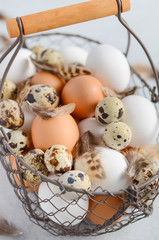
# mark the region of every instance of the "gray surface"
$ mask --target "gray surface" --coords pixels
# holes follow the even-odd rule
[[[158,11],[159,7],[159,1],[157,0],[150,1],[140,0],[132,0],[132,9],[129,13],[125,13],[124,16],[129,24],[142,39],[150,52],[154,61],[158,66],[159,50],[159,35],[155,28],[159,19]],[[30,222],[23,209],[20,201],[16,197],[14,192],[7,178],[4,170],[0,163],[0,215],[1,215],[14,223],[24,232],[24,235],[14,239],[27,240],[29,239],[48,240],[55,238],[36,225]],[[93,22],[84,23],[64,28],[58,29],[59,31],[79,33],[99,40],[105,43],[109,43],[116,46],[122,50],[125,48],[126,38],[126,33],[117,21],[116,17],[110,17],[105,19],[101,19]],[[118,240],[118,239],[131,240],[149,240],[147,239],[155,240],[159,239],[159,198],[157,198],[152,216],[139,222],[130,225],[117,232],[97,237],[97,239]],[[50,0],[45,1],[39,0],[0,0],[0,12],[3,11],[9,16],[14,17],[62,6],[66,4],[72,4],[83,1],[68,0],[66,1]],[[131,49],[130,60],[133,62],[145,62],[146,60],[142,51],[134,41],[131,43]],[[5,25],[0,23],[1,25],[0,31],[6,33]],[[0,236],[0,240],[7,239],[13,239]],[[56,239],[64,239],[64,237],[59,237]],[[88,240],[94,238],[88,236]],[[76,237],[71,237],[71,239],[77,239]],[[83,237],[77,237],[79,239],[83,239]],[[70,237],[66,237],[65,239],[70,239]]]

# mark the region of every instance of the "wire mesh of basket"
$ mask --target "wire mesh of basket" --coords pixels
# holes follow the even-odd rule
[[[15,193],[21,202],[24,209],[30,220],[55,236],[64,235],[79,235],[86,236],[90,235],[95,236],[116,231],[127,225],[150,215],[153,209],[153,203],[159,192],[159,175],[157,172],[154,176],[150,176],[148,181],[140,185],[131,184],[126,190],[121,190],[114,194],[98,186],[94,191],[88,191],[76,188],[73,189],[67,185],[63,185],[56,179],[45,176],[27,164],[21,155],[16,155],[8,143],[8,138],[3,129],[1,127],[0,144],[0,150],[1,162],[5,170],[9,180],[14,189]],[[28,37],[24,40],[23,31],[23,27],[19,18],[17,18],[21,35],[5,53],[1,58],[1,62],[12,49],[16,47],[15,52],[3,76],[0,86],[1,90],[10,66],[14,60],[20,48],[23,46],[30,48],[36,45],[53,46],[58,50],[59,47],[72,44],[90,49],[94,46],[101,43],[100,42],[78,35],[60,33],[44,34]],[[128,26],[121,16],[121,2],[117,0],[118,8],[118,19],[128,31],[128,42],[125,54],[127,56],[129,51],[130,43],[130,34],[134,36],[144,50],[150,62],[156,81],[154,86],[149,86],[139,74],[131,66],[131,87],[137,87],[138,94],[143,95],[154,103],[158,112],[158,94],[155,92],[158,87],[158,77],[154,66],[150,56],[143,44]],[[25,177],[27,170],[38,177],[37,183],[30,183]],[[72,192],[76,194],[75,200],[67,200],[63,195],[63,191],[70,193]],[[38,192],[44,187],[48,189],[47,194],[44,196]],[[57,194],[56,187],[62,188],[62,192]]]

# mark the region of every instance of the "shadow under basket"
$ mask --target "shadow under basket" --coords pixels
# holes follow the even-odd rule
[[[10,182],[17,196],[22,203],[24,209],[30,220],[50,233],[56,236],[62,235],[93,236],[99,235],[116,231],[129,224],[148,216],[152,213],[153,203],[158,194],[159,186],[158,177],[159,175],[152,176],[148,182],[141,186],[130,185],[126,190],[122,190],[116,194],[113,194],[99,187],[94,191],[84,191],[77,189],[73,190],[79,195],[77,199],[70,201],[64,199],[62,194],[58,194],[54,192],[54,187],[60,184],[54,179],[53,179],[40,174],[26,164],[21,156],[16,156],[9,146],[7,142],[6,136],[2,128],[2,133],[0,136],[1,146],[0,151],[1,161]],[[72,34],[60,33],[52,33],[50,34],[42,34],[26,37],[24,43],[21,43],[21,46],[31,49],[34,45],[41,45],[47,48],[50,47],[57,50],[64,46],[75,45],[89,50],[93,47],[102,43],[82,36]],[[144,96],[152,101],[158,111],[159,111],[157,102],[158,98],[155,92],[157,85],[154,80],[154,86],[149,86],[135,70],[130,65],[131,71],[131,76],[130,87],[136,86],[138,94]],[[32,184],[23,178],[24,167],[31,171],[41,179],[42,184]],[[129,51],[131,34],[138,40],[135,34],[131,30],[119,14],[119,21],[128,29],[128,43],[125,55],[127,56]],[[156,188],[150,191],[146,190],[146,184],[148,185],[155,181]],[[41,188],[47,186],[48,188],[46,195],[40,194]],[[153,71],[156,75],[150,55],[146,52],[148,58],[150,62]],[[68,186],[63,186],[66,191],[71,191]],[[142,49],[145,46],[141,45]],[[156,138],[156,143],[159,141]],[[60,206],[62,203],[62,209]]]

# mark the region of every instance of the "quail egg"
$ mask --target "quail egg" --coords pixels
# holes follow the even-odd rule
[[[24,156],[24,161],[31,167],[42,174],[47,176],[49,173],[45,165],[44,160],[44,152],[42,150],[38,149],[34,149],[30,151]],[[24,167],[23,168],[24,170],[23,175],[26,180],[31,183],[37,183],[41,182],[41,181],[40,177],[31,171]]]
[[[122,103],[120,99],[116,97],[107,97],[103,99],[97,104],[95,111],[95,116],[100,125],[105,125],[112,122],[119,121],[123,116],[124,112],[124,108]]]
[[[83,196],[84,194],[83,193],[79,193],[73,190],[73,188],[76,188],[85,190],[89,190],[91,187],[91,182],[89,177],[85,172],[78,170],[72,170],[65,173],[59,177],[59,182],[62,184],[72,187],[72,190],[74,191],[67,191],[62,185],[60,186],[56,186],[56,193],[60,194],[62,198],[66,199],[67,200],[73,200],[78,198],[82,195],[83,198],[85,196]]]
[[[23,154],[29,147],[31,142],[30,138],[27,132],[20,130],[13,130],[15,131],[11,131],[7,133],[7,134],[9,140],[8,142],[10,146],[17,155]]]
[[[47,86],[49,85],[37,84],[39,85],[35,85],[31,86],[26,97],[26,101],[27,101],[31,104],[36,102],[37,103],[42,106],[47,106],[56,107],[59,103],[59,98],[56,91],[53,87]]]
[[[62,145],[54,145],[52,146],[46,150],[45,155],[45,160],[44,158],[45,164],[50,172],[57,173],[63,173],[67,171],[71,170],[72,165],[73,161],[72,155],[69,149]]]
[[[1,111],[0,118],[0,125],[1,125],[6,128],[13,129],[13,130],[17,129],[23,125],[24,121],[24,115],[19,104],[15,101],[8,99],[4,100],[0,100],[0,107]]]
[[[46,49],[44,50],[43,50],[39,56],[39,60],[51,65],[57,65],[57,66],[62,64],[63,62],[63,58],[60,53],[55,50],[51,49]]]
[[[118,150],[120,150],[126,147],[130,143],[131,139],[131,131],[127,124],[126,124],[122,122],[114,122],[107,125],[104,132],[103,139],[106,145],[111,148]]]
[[[1,99],[13,99],[15,95],[16,91],[16,86],[14,82],[13,84],[13,82],[9,80],[5,80],[2,90]]]
[[[37,45],[33,47],[32,46],[31,50],[35,55],[37,60],[39,60],[39,57],[42,51],[46,50],[45,49],[43,46]]]

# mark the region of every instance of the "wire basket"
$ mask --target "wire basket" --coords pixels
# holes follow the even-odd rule
[[[1,146],[0,150],[1,162],[5,170],[9,180],[14,189],[15,193],[21,202],[24,209],[30,220],[55,236],[64,235],[80,235],[85,236],[90,235],[95,236],[116,231],[129,224],[148,216],[152,213],[153,203],[159,192],[159,174],[150,177],[148,181],[141,185],[137,186],[132,184],[126,190],[122,190],[115,194],[113,194],[106,190],[99,187],[94,191],[87,191],[80,189],[73,189],[66,185],[61,185],[58,181],[43,175],[38,172],[25,163],[22,156],[17,156],[13,151],[7,142],[8,140],[3,128],[1,128],[0,142]],[[34,45],[54,46],[58,51],[58,47],[64,46],[70,44],[70,43],[79,46],[84,46],[87,50],[100,43],[100,42],[82,36],[70,34],[62,33],[41,34],[35,36],[27,37],[24,43],[23,28],[20,19],[17,18],[21,35],[9,49],[5,53],[1,58],[1,63],[6,55],[17,45],[16,51],[9,64],[13,62],[16,55],[21,47],[24,46],[30,49]],[[156,81],[156,85],[152,87],[148,85],[140,75],[136,73],[134,69],[130,65],[132,73],[130,87],[137,86],[138,95],[143,95],[154,103],[155,107],[159,111],[157,107],[158,97],[156,93],[156,88],[158,88],[158,77],[151,58],[143,44],[128,26],[121,16],[121,5],[119,0],[117,0],[118,6],[118,18],[121,23],[128,31],[128,42],[125,54],[127,56],[129,51],[131,34],[133,35],[140,44],[147,56],[152,68]],[[46,198],[39,197],[38,193],[39,183],[35,184],[32,184],[23,178],[24,168],[31,171],[34,174],[40,178],[41,182],[48,187],[50,193]],[[79,196],[75,200],[69,201],[63,198],[62,194],[57,194],[54,190],[54,186],[58,186],[69,192],[74,192]],[[7,67],[1,82],[1,89],[3,84],[10,66]],[[146,187],[151,184],[155,184],[155,189],[150,190],[146,190]],[[83,202],[85,199],[89,199],[89,210]],[[45,212],[42,206],[48,204],[50,211],[46,210]],[[58,202],[62,203],[62,208],[58,206]],[[65,215],[69,216],[69,220],[65,219]],[[109,216],[108,216],[106,211],[111,212]],[[114,204],[115,198],[117,203]],[[94,221],[91,219],[97,219]]]

